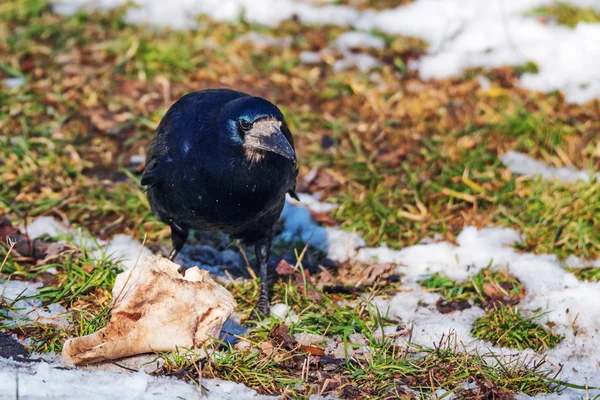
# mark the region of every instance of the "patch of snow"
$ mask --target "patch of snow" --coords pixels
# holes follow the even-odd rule
[[[109,363],[75,369],[65,369],[60,360],[26,364],[0,358],[0,399],[14,399],[18,388],[19,398],[30,399],[50,398],[55,399],[79,399],[84,397],[88,400],[123,399],[193,399],[200,398],[200,390],[198,386],[173,378],[152,376],[142,372],[118,372],[114,365]],[[215,379],[203,379],[202,384],[208,390],[203,398],[210,399],[255,400],[272,399],[273,397],[260,395],[255,391],[242,384]]]
[[[247,22],[274,26],[294,16],[306,24],[325,24],[349,26],[366,31],[376,29],[388,34],[418,37],[430,43],[428,53],[414,64],[423,79],[452,77],[461,74],[464,69],[478,67],[492,68],[507,65],[517,65],[532,61],[539,67],[539,74],[523,74],[520,84],[529,89],[546,91],[563,90],[569,102],[582,103],[600,96],[600,71],[597,67],[597,61],[600,57],[600,24],[580,23],[573,29],[563,26],[542,23],[533,17],[524,17],[526,12],[536,7],[549,4],[555,0],[505,0],[491,3],[478,0],[419,0],[391,9],[378,11],[370,10],[359,11],[347,6],[339,5],[318,6],[306,1],[282,0],[207,0],[200,2],[189,0],[175,0],[168,2],[153,0],[137,0],[138,7],[129,9],[125,18],[131,23],[148,23],[180,29],[197,27],[196,17],[202,13],[217,21],[235,21],[242,15]],[[109,8],[123,5],[128,0],[52,0],[56,12],[70,14],[81,8]],[[576,0],[578,4],[598,6],[596,0]],[[362,61],[352,61],[363,66],[373,63],[362,57]]]
[[[270,313],[273,318],[290,323],[296,323],[299,319],[296,313],[287,305],[282,303],[271,305]]]
[[[570,255],[565,259],[563,263],[566,267],[577,268],[583,268],[587,267],[600,268],[600,259],[594,260],[588,260],[578,257],[574,255]]]
[[[358,28],[366,30],[375,28],[387,33],[418,37],[430,43],[428,54],[418,61],[420,76],[425,79],[450,77],[461,73],[464,69],[478,67],[492,68],[507,65],[517,65],[532,61],[539,67],[539,74],[524,74],[520,82],[526,88],[548,92],[556,90],[564,91],[569,102],[582,103],[600,96],[600,71],[595,66],[600,54],[600,24],[579,23],[573,30],[567,27],[541,23],[536,18],[523,16],[528,10],[547,4],[551,4],[553,0],[504,0],[500,2],[483,2],[476,0],[419,0],[404,6],[379,12],[367,11],[353,24]]]
[[[101,258],[103,254],[109,256],[114,260],[118,260],[122,268],[126,271],[132,269],[136,263],[138,256],[140,260],[146,256],[153,253],[139,242],[128,235],[118,234],[113,237],[102,249],[97,249],[93,254],[96,258]]]
[[[320,52],[307,51],[303,51],[299,54],[299,58],[302,63],[309,64],[316,64],[321,62],[322,57]]]
[[[4,85],[9,89],[19,88],[25,84],[25,79],[21,77],[17,77],[15,78],[9,78],[4,80]]]
[[[430,347],[450,334],[472,351],[535,356],[532,351],[519,352],[512,349],[500,349],[476,339],[470,333],[474,321],[485,314],[481,308],[474,306],[468,309],[450,314],[440,314],[435,306],[439,296],[424,289],[417,282],[436,272],[440,273],[454,280],[464,281],[490,265],[494,268],[505,268],[525,285],[527,295],[519,305],[524,315],[532,315],[533,310],[540,309],[545,313],[540,322],[552,321],[555,325],[553,330],[565,338],[556,348],[545,353],[551,362],[565,364],[561,378],[582,385],[587,377],[590,386],[600,386],[600,349],[596,344],[600,337],[600,282],[581,282],[564,269],[562,263],[553,255],[540,255],[517,252],[510,246],[523,240],[522,235],[510,228],[487,228],[479,230],[473,227],[466,227],[456,238],[457,245],[434,241],[410,246],[400,250],[393,250],[384,245],[377,248],[367,248],[360,237],[338,229],[318,227],[312,220],[307,207],[289,202],[284,210],[284,227],[303,231],[302,238],[310,237],[309,232],[318,230],[317,236],[321,239],[322,248],[330,258],[340,261],[350,258],[363,262],[393,263],[398,265],[398,271],[403,277],[400,292],[390,299],[375,298],[374,302],[384,314],[400,319],[405,327],[414,324],[411,342]],[[406,343],[407,338],[403,336],[398,339],[399,343]],[[568,389],[569,394],[580,395],[574,390]]]
[[[290,46],[292,42],[292,38],[288,37],[280,38],[269,36],[252,31],[237,38],[236,41],[240,43],[252,43],[258,47],[262,47],[264,48],[268,47],[281,46]]]
[[[45,362],[30,364],[13,363],[0,359],[0,394],[0,398],[14,398],[17,392],[17,384],[19,397],[27,399],[52,398],[57,399],[76,399],[84,397],[88,400],[136,398],[142,399],[157,398],[171,399],[184,398],[199,398],[199,390],[196,386],[171,378],[165,378],[153,377],[142,372],[132,373],[119,373],[111,372],[58,369]]]
[[[315,195],[311,195],[303,193],[298,193],[298,197],[300,200],[298,201],[292,198],[288,195],[287,199],[292,205],[296,205],[300,204],[306,207],[315,212],[322,212],[326,213],[331,211],[337,208],[337,205],[330,203],[323,202],[319,201],[319,196]]]
[[[201,381],[203,385],[208,391],[206,398],[208,400],[263,400],[280,398],[277,396],[260,395],[254,390],[249,388],[243,384],[219,379],[209,379]]]
[[[491,88],[491,80],[486,77],[482,75],[477,75],[477,77],[476,78],[479,84],[482,91],[486,92],[490,90]]]
[[[132,269],[139,255],[140,259],[147,255],[153,254],[150,250],[135,239],[128,235],[121,234],[115,235],[110,241],[102,241],[91,238],[86,232],[71,230],[53,217],[47,216],[43,216],[37,218],[28,225],[26,231],[31,239],[35,239],[45,235],[53,237],[61,235],[69,235],[78,246],[90,249],[93,257],[100,259],[105,255],[120,263],[121,267],[125,270]]]
[[[375,49],[383,49],[385,46],[385,41],[381,38],[377,37],[365,32],[355,31],[350,31],[342,34],[337,37],[334,42],[334,45],[341,50],[364,49],[374,48]]]
[[[0,280],[0,296],[8,303],[12,304],[11,309],[1,317],[7,318],[9,324],[12,319],[21,324],[23,319],[46,324],[50,324],[60,326],[67,326],[68,324],[66,317],[67,311],[64,307],[58,304],[51,304],[44,307],[40,301],[31,297],[39,294],[39,289],[43,286],[42,283],[35,283],[19,281],[4,281]]]
[[[355,53],[347,51],[342,51],[343,57],[335,62],[333,66],[333,71],[336,72],[348,70],[353,68],[357,68],[360,72],[367,72],[376,67],[380,65],[380,63],[377,59],[372,56],[368,54],[359,53]]]
[[[45,235],[52,237],[54,237],[68,233],[68,228],[63,224],[57,220],[53,217],[49,216],[42,216],[37,218],[27,225],[27,229],[22,229],[28,233],[30,239],[33,240]]]
[[[137,154],[130,156],[129,164],[136,165],[141,164],[145,162],[146,156]]]
[[[357,234],[344,231],[338,228],[322,227],[316,224],[311,215],[309,206],[304,204],[299,204],[291,201],[287,201],[282,212],[281,217],[284,222],[284,231],[279,237],[285,240],[291,240],[298,236],[306,243],[308,242],[312,245],[328,253],[329,257],[335,260],[346,260],[354,253],[357,248],[365,245],[364,240]]]
[[[549,166],[532,158],[525,154],[513,151],[509,151],[500,157],[501,161],[515,173],[517,174],[539,176],[544,179],[548,180],[557,179],[564,182],[570,183],[578,181],[589,181],[593,177],[591,173],[570,167],[564,167],[558,168]],[[600,172],[593,175],[600,180]]]
[[[568,368],[564,368],[562,378],[582,385],[587,377],[590,386],[600,386],[600,351],[596,344],[600,337],[600,282],[579,282],[574,275],[564,270],[559,260],[553,255],[537,255],[529,253],[520,253],[507,246],[520,240],[520,235],[515,230],[504,228],[489,228],[478,230],[473,227],[466,227],[457,238],[458,246],[443,242],[439,243],[412,246],[396,251],[385,248],[359,250],[357,258],[362,261],[375,260],[399,264],[398,272],[403,273],[403,282],[414,282],[433,272],[439,272],[455,280],[465,280],[490,264],[494,267],[504,267],[524,284],[528,295],[519,304],[526,314],[538,309],[546,313],[540,321],[551,321],[555,324],[554,331],[565,337],[555,349],[545,352],[551,362],[570,364]],[[438,296],[428,292],[418,286],[404,285],[408,292],[403,291],[390,300],[377,300],[380,308],[401,319],[406,324],[414,323],[412,342],[430,347],[451,331],[470,349],[493,349],[490,345],[473,338],[470,333],[473,321],[485,313],[477,306],[450,314],[441,314],[434,308]],[[505,349],[509,353],[515,350]]]

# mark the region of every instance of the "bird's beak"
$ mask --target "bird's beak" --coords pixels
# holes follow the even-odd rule
[[[260,134],[249,137],[251,146],[255,148],[271,152],[293,161],[295,165],[297,162],[295,152],[291,145],[279,128],[277,124],[265,121],[265,123],[269,123],[269,127],[266,129],[260,129]]]

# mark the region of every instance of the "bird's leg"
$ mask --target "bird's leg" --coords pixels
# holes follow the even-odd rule
[[[269,237],[262,240],[255,244],[255,252],[260,268],[260,292],[258,302],[253,313],[255,316],[262,317],[267,317],[270,313],[270,304],[267,289],[267,264],[268,262],[271,244],[271,238]]]
[[[173,262],[182,248],[186,242],[189,234],[189,229],[180,227],[174,224],[170,224],[171,230],[171,236],[172,240],[173,248],[169,255],[169,259]],[[180,266],[179,271],[182,275],[185,270],[184,266]]]

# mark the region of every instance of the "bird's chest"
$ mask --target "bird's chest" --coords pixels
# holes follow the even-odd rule
[[[230,231],[235,227],[256,223],[263,217],[276,213],[275,220],[277,217],[289,186],[289,179],[286,175],[285,170],[280,168],[242,168],[230,165],[223,165],[195,170],[191,169],[180,174],[180,182],[176,185],[179,189],[180,199],[177,206],[187,214],[190,226],[199,229]]]

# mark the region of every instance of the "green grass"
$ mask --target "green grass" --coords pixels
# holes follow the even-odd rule
[[[515,348],[519,350],[523,350],[529,348],[539,352],[553,348],[563,339],[535,321],[541,318],[544,314],[539,314],[527,318],[522,315],[518,307],[510,307],[500,306],[493,311],[478,319],[474,323],[472,331],[473,336],[498,346],[504,347]]]
[[[596,23],[600,22],[600,13],[591,7],[579,7],[575,5],[560,1],[558,1],[546,6],[539,7],[527,13],[527,15],[534,16],[551,17],[559,24],[568,26],[572,28],[576,26],[579,22]]]
[[[524,294],[524,286],[519,280],[506,272],[502,270],[491,270],[489,267],[480,271],[466,281],[462,282],[453,281],[446,277],[437,273],[432,274],[429,278],[420,282],[421,285],[441,295],[446,302],[462,302],[471,301],[475,304],[481,306],[489,305],[495,301],[509,299],[514,302],[518,302]]]
[[[586,281],[596,282],[600,281],[600,268],[590,267],[583,268],[567,268],[568,271],[573,273],[579,280]]]
[[[290,338],[296,333],[311,333],[322,337],[321,341],[309,347],[285,343],[279,333],[283,323],[273,317],[251,329],[241,340],[248,345],[241,348],[224,343],[215,343],[206,349],[207,357],[183,352],[160,354],[166,363],[155,374],[182,377],[198,384],[200,370],[203,377],[215,377],[241,382],[265,394],[284,394],[291,398],[303,398],[316,393],[341,393],[341,397],[387,398],[400,396],[409,387],[424,397],[430,396],[433,388],[459,393],[464,380],[475,380],[479,383],[478,394],[482,396],[492,390],[508,396],[512,393],[523,392],[531,395],[555,391],[561,384],[553,379],[555,371],[543,363],[533,365],[520,358],[503,359],[492,354],[466,354],[454,336],[445,337],[434,349],[409,344],[405,346],[394,344],[394,338],[381,339],[381,329],[388,323],[381,310],[362,304],[350,307],[337,305],[324,293],[322,302],[312,302],[292,296],[287,297],[288,304],[296,311],[299,320],[285,323]],[[312,354],[332,342],[343,348],[344,359],[321,358],[321,367],[314,363],[318,360]],[[275,296],[294,292],[298,289],[290,284],[278,283]],[[364,343],[352,343],[351,334],[363,334]],[[233,291],[237,301],[246,301],[246,293]]]
[[[50,268],[56,269],[56,273],[52,275],[52,282],[39,289],[36,295],[29,297],[19,297],[10,304],[3,304],[3,312],[16,311],[13,306],[17,301],[30,298],[41,301],[43,305],[54,304],[61,304],[69,311],[67,315],[68,325],[63,327],[38,322],[19,317],[7,319],[0,328],[21,337],[25,337],[31,340],[30,350],[34,352],[47,352],[60,353],[65,340],[70,337],[90,334],[105,326],[109,318],[109,303],[112,298],[111,292],[116,275],[122,270],[117,265],[117,261],[102,252],[97,244],[91,248],[79,248],[74,243],[75,239],[71,237],[64,237],[67,241],[67,248],[51,263],[47,263],[41,267],[33,267],[29,264],[17,262],[14,257],[3,255],[7,262],[3,264],[0,277],[7,277],[25,279],[34,279]],[[92,254],[95,249],[101,253]]]

